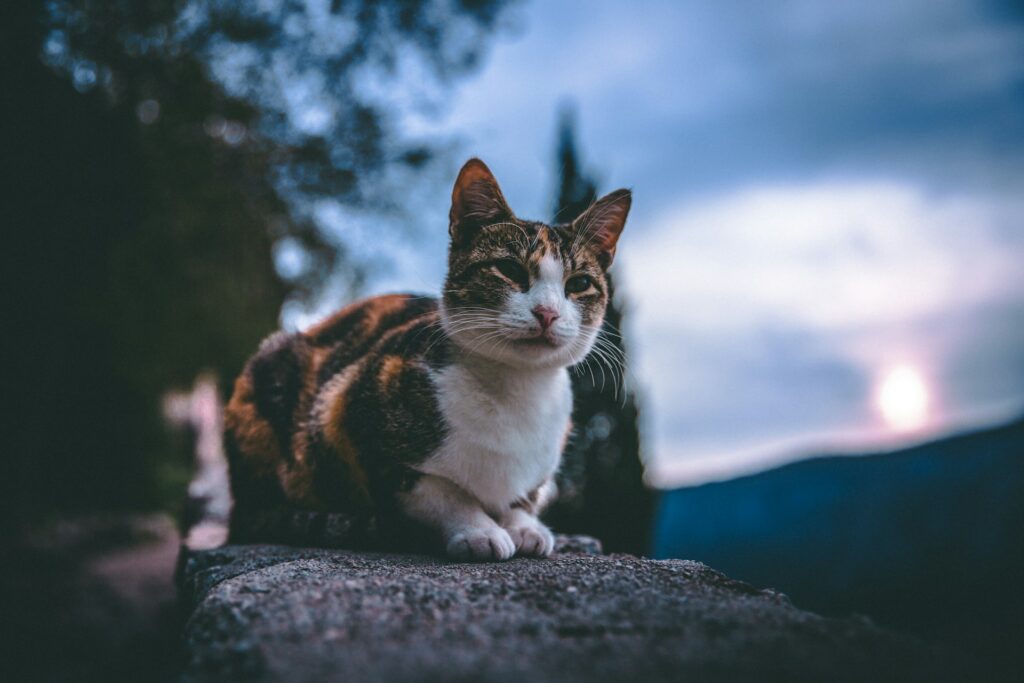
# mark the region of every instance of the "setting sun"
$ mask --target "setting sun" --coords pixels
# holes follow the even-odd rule
[[[911,366],[903,365],[892,368],[885,373],[878,387],[876,395],[876,405],[888,426],[895,431],[911,431],[922,427],[927,420],[929,405],[929,392],[921,373]]]

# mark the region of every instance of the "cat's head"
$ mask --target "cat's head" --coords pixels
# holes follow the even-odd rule
[[[602,197],[571,224],[551,225],[517,218],[508,206],[494,176],[482,161],[472,158],[463,166],[453,189],[450,223],[449,269],[443,297],[443,321],[450,338],[463,349],[509,365],[521,367],[557,367],[578,363],[590,352],[603,320],[609,296],[608,270],[631,205],[631,193],[621,189]]]

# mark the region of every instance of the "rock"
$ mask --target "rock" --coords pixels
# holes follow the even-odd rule
[[[467,564],[426,556],[270,546],[227,546],[219,549],[183,552],[178,581],[189,618],[185,627],[186,681],[262,680],[269,681],[497,681],[541,683],[560,681],[779,680],[934,680],[951,674],[947,663],[920,642],[884,630],[863,619],[827,619],[795,608],[785,596],[734,581],[697,562],[675,560],[653,561],[626,555],[602,556],[593,540],[559,537],[558,552],[547,560],[516,559],[505,563]]]

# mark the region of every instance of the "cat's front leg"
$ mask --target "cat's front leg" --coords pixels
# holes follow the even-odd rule
[[[554,549],[554,538],[552,532],[533,514],[522,508],[514,507],[502,516],[500,524],[508,533],[515,545],[517,555],[540,557],[547,557]]]
[[[516,551],[516,546],[508,532],[496,523],[482,508],[475,498],[457,485],[442,477],[431,475],[423,475],[409,492],[398,496],[404,512],[413,519],[438,530],[441,534],[448,555],[456,559],[489,560],[508,560]]]

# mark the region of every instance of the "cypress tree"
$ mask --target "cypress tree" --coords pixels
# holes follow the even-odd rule
[[[605,319],[600,334],[615,350],[607,354],[611,362],[593,356],[571,370],[574,395],[573,434],[564,455],[562,468],[558,475],[559,499],[545,517],[559,532],[589,534],[599,538],[608,552],[648,553],[653,512],[654,493],[644,485],[636,394],[625,383],[626,346],[622,335],[624,303],[609,277],[610,297]],[[575,113],[568,106],[560,113],[556,157],[559,168],[553,222],[569,223],[583,213],[598,196],[596,180],[583,169],[577,147]]]

